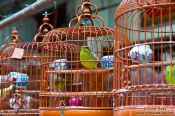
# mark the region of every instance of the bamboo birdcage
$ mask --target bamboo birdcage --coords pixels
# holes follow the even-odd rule
[[[48,115],[85,115],[103,115],[112,116],[112,89],[113,67],[113,30],[109,28],[104,27],[104,23],[102,17],[98,16],[98,12],[97,7],[86,0],[83,5],[79,6],[76,13],[76,17],[70,21],[69,27],[63,28],[55,29],[46,34],[42,42],[48,42],[43,48],[43,70],[44,76],[41,80],[45,81],[45,83],[41,83],[41,90],[40,94],[41,98],[41,110],[40,114],[43,116]],[[84,59],[84,53],[82,48],[86,48],[87,52],[90,54],[88,59],[88,57]],[[95,22],[94,19],[100,19],[102,26],[95,26]],[[84,62],[89,62],[89,65],[83,65]],[[94,13],[92,13],[91,9],[94,9]],[[48,55],[49,57],[44,57]],[[105,58],[102,56],[106,56]]]
[[[175,0],[123,0],[117,9],[116,13],[115,24],[115,71],[115,75],[114,79],[117,83],[115,85],[116,90],[115,93],[115,107],[114,116],[131,116],[142,115],[147,116],[160,115],[167,116],[171,115],[175,116],[174,109],[175,101],[174,68],[174,35],[175,25],[174,21],[175,11]]]
[[[9,95],[2,100],[0,110],[1,108],[1,114],[4,115],[21,115],[23,116],[32,115],[34,116],[39,115],[39,94],[40,90],[41,62],[41,47],[42,43],[37,41],[43,38],[46,33],[53,29],[52,24],[51,26],[48,22],[49,20],[47,14],[46,12],[43,19],[43,23],[40,27],[38,32],[35,36],[33,40],[33,42],[23,43],[19,43],[9,46],[5,49],[3,51],[1,57],[0,67],[1,71],[1,77],[3,77],[1,80],[3,86],[1,86],[2,90],[8,86],[13,87],[13,90],[10,95]],[[1,90],[1,95],[3,96],[7,93],[2,93],[2,91]],[[2,80],[5,78],[7,80]]]
[[[0,48],[0,94],[1,98],[0,100],[3,104],[0,105],[0,109],[2,110],[2,109],[6,108],[5,102],[8,98],[9,99],[10,94],[13,94],[14,87],[4,81],[6,76],[5,74],[6,74],[7,70],[6,66],[8,65],[7,62],[3,62],[4,59],[3,58],[2,54],[8,50],[10,46],[16,46],[14,45],[23,41],[23,39],[18,35],[18,31],[14,28],[11,33],[11,35],[6,37],[4,41],[4,43]],[[5,69],[6,71],[4,71]]]

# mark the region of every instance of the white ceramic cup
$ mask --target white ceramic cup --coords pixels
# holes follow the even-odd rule
[[[152,58],[153,51],[151,49],[149,45],[135,45],[130,51],[128,55],[133,61],[140,62],[146,62],[144,61],[149,62],[150,62]]]
[[[58,60],[54,60],[54,70],[60,70],[63,69],[61,70],[65,69],[64,70],[68,68],[68,66],[67,59],[56,59]]]

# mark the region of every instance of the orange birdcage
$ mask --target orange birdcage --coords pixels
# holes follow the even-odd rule
[[[47,16],[47,13],[44,13],[43,23],[40,27],[38,32],[35,36],[33,40],[33,42],[27,43],[18,43],[11,45],[7,46],[6,48],[2,50],[0,65],[1,75],[1,103],[0,107],[2,116],[3,115],[23,115],[21,116],[30,115],[35,115],[33,116],[39,115],[39,94],[40,90],[41,62],[41,47],[42,43],[37,41],[43,38],[46,33],[53,29],[52,24],[51,26],[48,22],[49,20]],[[15,37],[14,41],[18,41],[17,40],[19,37],[17,35],[13,35],[9,38]],[[10,94],[9,93],[9,89],[13,89]],[[5,40],[8,41],[9,37]]]
[[[0,93],[1,97],[0,101],[4,104],[1,104],[0,107],[1,111],[2,109],[6,108],[6,103],[4,102],[8,99],[9,99],[10,94],[12,94],[14,89],[14,87],[12,86],[10,86],[10,84],[5,82],[6,78],[7,80],[7,75],[5,75],[7,71],[3,71],[6,69],[8,68],[6,67],[10,64],[6,62],[2,62],[3,59],[2,54],[7,51],[10,46],[15,46],[15,44],[17,44],[23,41],[23,39],[19,36],[18,35],[18,31],[14,28],[12,31],[11,36],[6,37],[5,41],[4,39],[4,43],[0,48],[0,70],[1,68],[0,73],[0,91],[1,89]]]
[[[174,32],[175,28],[174,24],[175,16],[175,0],[123,0],[117,9],[116,13],[115,24],[115,71],[114,82],[118,82],[114,84],[115,92],[115,106],[114,116],[131,116],[142,115],[147,116],[160,115],[167,116],[171,115],[175,115],[174,111],[175,99],[175,92],[174,59],[174,52],[173,52],[175,48],[174,43]]]
[[[42,42],[47,42],[47,44],[43,45],[43,57],[42,64],[43,77],[40,79],[45,83],[41,83],[41,93],[40,91],[41,101],[40,113],[42,116],[51,115],[72,115],[70,116],[79,115],[99,115],[112,116],[113,97],[112,90],[113,66],[113,29],[108,28],[104,27],[104,22],[101,16],[97,16],[98,12],[97,7],[89,2],[89,0],[85,0],[83,4],[79,6],[76,13],[76,17],[70,21],[69,27],[63,28],[55,29],[46,34]],[[95,24],[99,22],[100,19],[102,26],[95,26]]]

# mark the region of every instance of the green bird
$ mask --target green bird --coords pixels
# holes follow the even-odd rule
[[[165,77],[166,75],[166,80],[167,84],[175,84],[175,65],[171,67],[170,66],[166,68]]]
[[[80,55],[80,59],[81,63],[84,67],[89,69],[93,69],[97,68],[98,63],[99,62],[94,60],[98,60],[98,57],[92,52],[91,52],[88,46],[82,46],[81,48]]]

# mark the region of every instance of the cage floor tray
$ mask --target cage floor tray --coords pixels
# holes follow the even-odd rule
[[[65,110],[64,112],[64,116],[113,116],[113,111],[111,110]],[[40,116],[60,116],[60,114],[61,116],[60,111],[52,110],[42,110],[44,111],[40,111]]]

